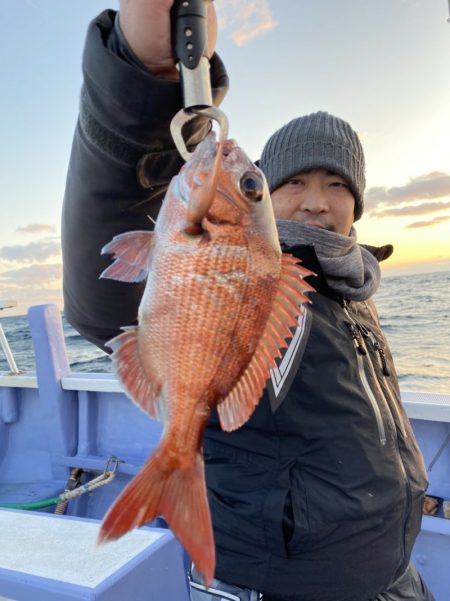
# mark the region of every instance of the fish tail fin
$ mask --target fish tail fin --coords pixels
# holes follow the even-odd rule
[[[98,544],[119,538],[127,532],[150,521],[160,514],[164,516],[174,534],[185,548],[199,571],[203,576],[207,587],[214,577],[215,561],[215,548],[205,484],[203,458],[199,452],[190,467],[172,468],[161,449],[155,452],[111,507],[102,523],[98,538]]]

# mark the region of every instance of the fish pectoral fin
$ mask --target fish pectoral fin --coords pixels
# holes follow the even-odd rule
[[[111,356],[117,373],[124,388],[125,393],[145,412],[152,417],[161,421],[165,421],[165,404],[160,394],[161,388],[160,384],[156,381],[148,376],[144,369],[140,358],[137,335],[138,328],[134,326],[122,329],[126,330],[105,345],[109,347],[114,351]]]
[[[151,231],[133,231],[115,236],[112,241],[105,245],[102,249],[101,254],[113,254],[114,262],[101,273],[100,278],[113,279],[120,281],[137,283],[146,279],[148,274],[151,254],[154,242],[154,233]]]
[[[313,273],[298,264],[298,259],[288,254],[282,254],[282,267],[278,289],[265,327],[251,360],[239,380],[227,396],[218,404],[217,408],[221,426],[224,431],[232,431],[242,426],[250,417],[258,404],[270,374],[270,369],[276,367],[275,357],[281,357],[280,349],[288,347],[286,340],[292,338],[293,334],[292,328],[297,326],[299,315],[303,314],[302,304],[311,302],[305,294],[314,290],[303,278]]]
[[[131,529],[144,524],[161,514],[165,517],[172,531],[186,549],[197,568],[203,575],[206,586],[210,584],[214,576],[215,558],[215,548],[207,497],[202,456],[198,452],[192,465],[179,469],[169,466],[164,457],[166,453],[164,447],[160,447],[152,455],[142,469],[117,499],[103,520],[98,537],[98,544],[119,538]]]

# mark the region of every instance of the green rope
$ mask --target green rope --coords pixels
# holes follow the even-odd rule
[[[27,503],[0,503],[0,508],[15,509],[31,510],[35,510],[47,507],[58,504],[62,497],[58,496],[50,498],[39,501]]]

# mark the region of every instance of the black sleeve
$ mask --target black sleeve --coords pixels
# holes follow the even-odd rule
[[[131,284],[99,279],[99,275],[111,262],[111,258],[100,255],[101,248],[117,234],[134,230],[150,229],[152,225],[147,216],[156,217],[170,179],[178,172],[183,162],[170,137],[169,126],[171,119],[181,107],[181,89],[178,82],[164,81],[153,76],[132,57],[114,26],[116,12],[108,10],[100,14],[89,26],[82,62],[84,83],[81,91],[80,112],[74,137],[67,178],[62,217],[63,285],[65,316],[80,334],[105,350],[105,343],[120,332],[120,327],[135,323],[144,284]],[[210,62],[214,101],[218,105],[227,91],[228,79],[221,60],[215,54]],[[199,119],[189,133],[187,143],[195,144],[205,136],[209,126],[206,120]]]

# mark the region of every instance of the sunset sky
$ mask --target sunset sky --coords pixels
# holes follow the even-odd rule
[[[367,168],[366,212],[357,227],[359,241],[374,244],[394,243],[394,256],[382,267],[385,275],[450,269],[450,32],[448,0],[215,0],[220,22],[218,50],[230,73],[231,87],[223,108],[229,117],[232,137],[236,138],[252,159],[256,160],[268,135],[294,117],[322,109],[348,120],[358,132],[365,148]],[[60,214],[73,129],[76,123],[81,76],[81,56],[87,23],[104,8],[118,8],[118,0],[0,0],[0,52],[2,58],[0,176],[0,298],[15,298],[19,303],[16,313],[24,313],[32,303],[55,302],[61,306]]]

